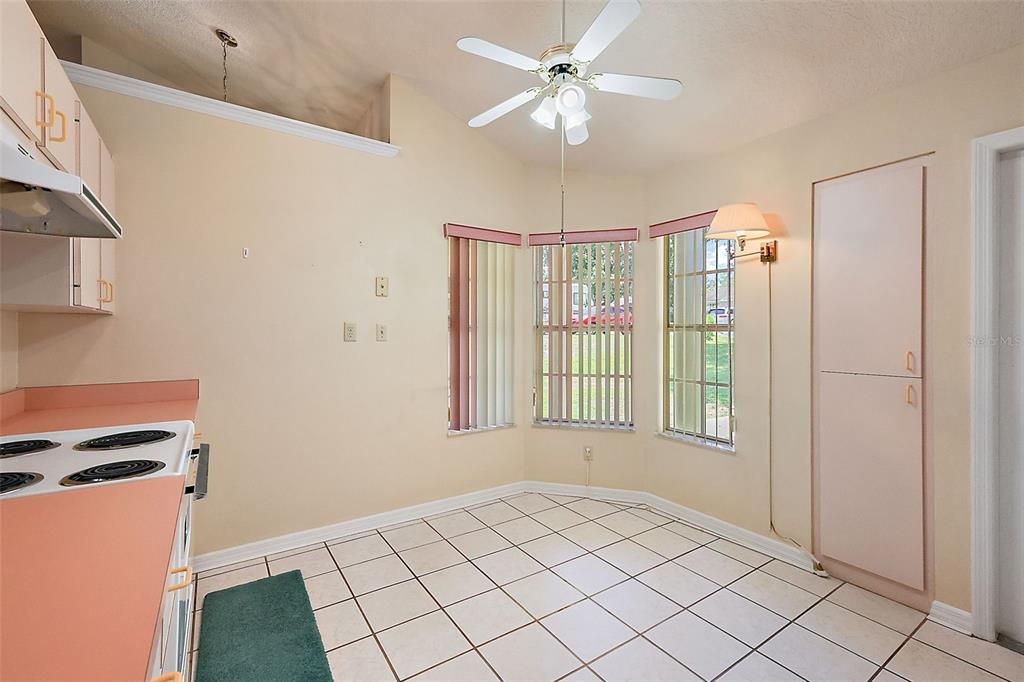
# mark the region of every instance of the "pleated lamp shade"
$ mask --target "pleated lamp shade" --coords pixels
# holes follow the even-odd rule
[[[768,236],[770,231],[763,215],[755,203],[737,203],[724,206],[718,209],[706,234],[708,238],[728,240],[739,240],[756,239]]]

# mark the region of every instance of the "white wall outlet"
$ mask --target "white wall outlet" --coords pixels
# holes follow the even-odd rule
[[[357,330],[356,323],[352,322],[345,322],[344,325],[343,340],[346,342],[357,342]]]
[[[387,326],[382,324],[376,324],[376,340],[379,342],[383,342],[387,341]]]
[[[583,449],[583,459],[588,462],[593,461],[594,456],[593,453],[593,448],[586,445]]]
[[[388,277],[382,276],[378,276],[375,280],[375,289],[377,297],[387,297],[389,284]]]

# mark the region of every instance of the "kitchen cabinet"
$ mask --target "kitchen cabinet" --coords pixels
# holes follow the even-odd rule
[[[43,132],[41,115],[43,111],[43,49],[45,42],[43,33],[26,3],[3,0],[0,4],[0,105],[24,133],[32,138],[33,144],[42,142]]]
[[[100,192],[101,176],[101,141],[97,129],[85,109],[80,102],[75,102],[75,120],[77,128],[77,136],[75,172],[81,177],[84,183],[94,191]]]
[[[817,187],[814,264],[816,298],[823,304],[815,308],[817,366],[819,370],[898,376],[921,376],[921,358],[923,274],[924,168],[919,165],[886,167],[822,183]]]
[[[0,107],[13,125],[4,122],[3,135],[14,136],[25,153],[41,163],[78,175],[112,215],[115,210],[115,183],[114,160],[55,53],[45,38],[28,5],[22,0],[1,0],[0,5]],[[3,232],[0,308],[23,311],[112,313],[115,308],[115,239],[41,237]]]
[[[923,443],[923,269],[927,156],[815,183],[813,211],[812,345],[814,512],[814,552],[832,575],[912,606],[928,609],[931,597],[928,574],[930,474]]]
[[[823,555],[918,590],[924,589],[923,427],[920,379],[823,372],[819,377],[816,400],[819,450],[818,473],[822,503],[819,528],[821,540],[819,550]]]
[[[75,124],[75,112],[78,105],[78,95],[50,45],[44,42],[43,53],[43,73],[44,95],[46,106],[46,120],[41,148],[48,157],[64,170],[74,173],[76,166],[77,144],[77,128]]]
[[[109,210],[113,211],[115,206],[115,170],[114,161],[110,151],[104,142],[101,137],[99,140],[100,146],[99,158],[100,162],[100,177],[99,190],[101,200]]]
[[[74,238],[67,239],[48,236],[2,232],[0,239],[0,308],[25,312],[111,313],[115,297],[113,281],[107,282],[103,276],[113,272],[113,251],[109,251],[108,270],[103,269],[103,242],[114,240]]]

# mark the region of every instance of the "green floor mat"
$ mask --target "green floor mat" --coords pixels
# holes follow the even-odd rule
[[[208,594],[203,605],[199,649],[195,678],[196,682],[265,681],[331,682],[332,677],[320,635],[300,571],[289,572]]]

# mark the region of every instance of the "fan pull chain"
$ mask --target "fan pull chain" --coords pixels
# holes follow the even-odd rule
[[[560,153],[560,168],[561,172],[560,181],[561,203],[560,238],[560,244],[564,249],[565,243],[565,118],[561,116]]]

